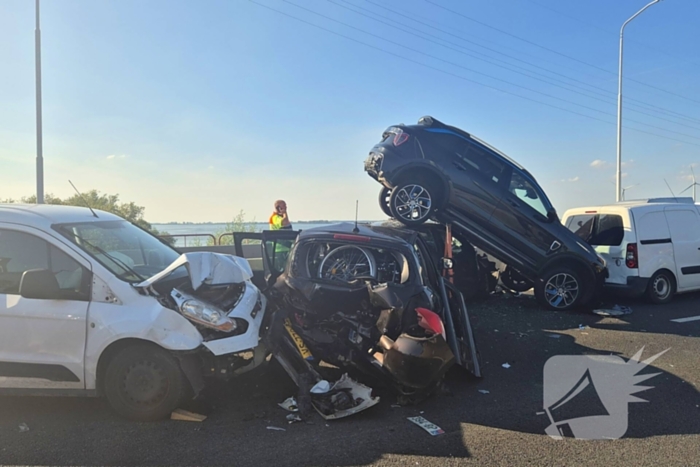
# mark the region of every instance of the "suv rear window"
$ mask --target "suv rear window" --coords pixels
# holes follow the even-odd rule
[[[624,237],[624,230],[622,217],[614,214],[585,214],[572,216],[567,220],[566,227],[592,246],[620,246]]]

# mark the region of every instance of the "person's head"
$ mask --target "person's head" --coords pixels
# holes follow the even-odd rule
[[[274,204],[274,208],[276,213],[280,214],[284,214],[286,212],[287,208],[286,202],[282,200],[276,200]]]

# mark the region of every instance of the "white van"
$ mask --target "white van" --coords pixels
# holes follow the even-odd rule
[[[265,298],[253,284],[251,267],[243,258],[208,252],[188,253],[184,255],[144,230],[110,213],[66,206],[0,204],[0,394],[71,395],[103,395],[118,413],[131,419],[150,420],[165,417],[187,397],[198,393],[208,376],[228,377],[251,369],[265,361],[266,353],[258,338],[266,307]]]
[[[689,292],[700,289],[700,212],[692,198],[658,198],[645,200],[624,202],[602,206],[571,209],[564,213],[562,223],[581,238],[593,246],[599,254],[605,258],[610,275],[606,280],[606,288],[619,290],[630,295],[645,295],[654,303],[665,303],[670,301],[675,293]]]

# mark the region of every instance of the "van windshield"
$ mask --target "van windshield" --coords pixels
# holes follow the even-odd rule
[[[622,243],[624,235],[623,221],[621,216],[613,214],[585,214],[571,216],[566,223],[567,228],[573,232],[584,241],[593,246],[618,246]]]
[[[52,227],[99,262],[116,276],[121,279],[128,282],[139,282],[163,270],[179,257],[179,253],[156,237],[126,221],[99,221],[93,222],[61,224]]]

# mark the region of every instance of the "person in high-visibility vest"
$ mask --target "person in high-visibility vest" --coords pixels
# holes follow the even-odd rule
[[[269,222],[269,230],[293,230],[292,225],[289,219],[286,202],[283,200],[277,200],[274,204],[274,211],[270,217]],[[282,272],[287,261],[293,241],[289,240],[282,240],[280,239],[275,241],[273,264],[274,269],[278,272]]]
[[[287,211],[287,206],[285,200],[277,200],[274,204],[274,211],[270,217],[269,224],[270,230],[292,229],[292,225],[289,219]]]

